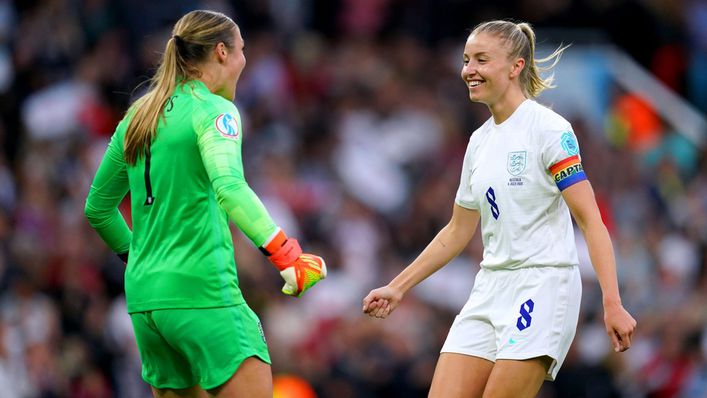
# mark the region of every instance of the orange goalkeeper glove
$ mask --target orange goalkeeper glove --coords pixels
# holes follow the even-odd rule
[[[327,271],[325,262],[321,257],[311,254],[303,254],[300,246],[296,239],[288,238],[282,230],[278,228],[273,237],[260,248],[262,252],[266,255],[268,259],[280,272],[280,274],[285,281],[282,291],[285,294],[298,297],[318,282],[326,277]]]

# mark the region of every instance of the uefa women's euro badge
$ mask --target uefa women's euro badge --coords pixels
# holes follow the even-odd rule
[[[565,152],[572,156],[579,154],[579,148],[576,140],[573,134],[569,131],[562,134],[561,139],[561,145]]]
[[[218,116],[215,121],[215,126],[221,135],[227,138],[235,139],[239,138],[238,123],[235,117],[228,113],[225,113]]]

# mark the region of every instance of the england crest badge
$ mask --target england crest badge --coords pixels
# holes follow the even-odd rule
[[[527,159],[527,151],[515,151],[508,153],[507,165],[507,169],[510,174],[514,176],[517,176],[523,173],[526,167]]]

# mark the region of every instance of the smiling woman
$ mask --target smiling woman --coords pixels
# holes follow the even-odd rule
[[[461,72],[461,77],[468,84],[471,101],[486,103],[491,109],[495,119],[497,114],[501,120],[495,120],[498,124],[510,115],[507,104],[499,104],[499,99],[505,98],[507,94],[514,94],[514,90],[508,91],[511,82],[519,83],[521,91],[522,98],[535,98],[545,89],[552,88],[554,79],[552,75],[544,79],[540,76],[541,72],[550,71],[558,63],[563,52],[569,46],[561,46],[546,58],[535,60],[535,35],[531,27],[526,23],[515,24],[507,21],[490,21],[477,26],[467,39],[464,50],[463,58],[464,66]],[[551,62],[547,67],[538,65]],[[511,62],[511,69],[507,70],[508,62]],[[517,102],[518,98],[506,98]]]
[[[469,91],[470,100],[488,105],[491,116],[469,139],[451,220],[413,262],[386,286],[371,291],[363,303],[363,312],[383,319],[394,310],[408,290],[445,265],[462,251],[474,234],[480,221],[484,248],[483,259],[468,301],[453,322],[440,356],[429,393],[430,397],[458,398],[492,396],[527,398],[535,396],[544,380],[554,380],[573,340],[580,310],[581,289],[571,212],[585,237],[593,264],[603,293],[606,330],[617,352],[629,349],[636,322],[622,307],[618,289],[612,245],[598,210],[592,189],[582,168],[579,147],[571,125],[564,118],[533,100],[542,90],[552,87],[552,78],[542,79],[538,73],[553,68],[566,47],[561,47],[548,57],[537,62],[553,62],[546,68],[537,67],[535,57],[535,35],[529,24],[504,21],[490,21],[477,26],[466,40],[461,76]]]

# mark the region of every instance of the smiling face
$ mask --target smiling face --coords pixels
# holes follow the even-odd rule
[[[510,90],[520,90],[519,75],[525,63],[522,58],[510,59],[508,46],[505,41],[493,34],[483,33],[472,33],[467,40],[464,49],[461,77],[468,87],[470,99],[475,102],[480,102],[492,107],[506,96]]]

